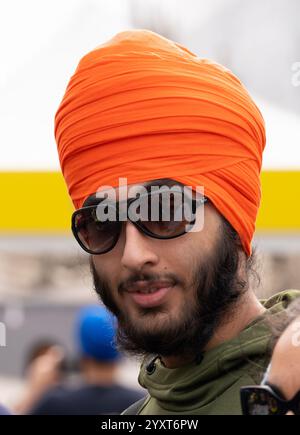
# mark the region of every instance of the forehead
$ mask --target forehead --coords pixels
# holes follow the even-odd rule
[[[164,179],[157,179],[141,183],[128,185],[126,186],[128,194],[127,197],[132,197],[140,191],[145,189],[150,192],[152,186],[165,186],[170,187],[178,185],[179,186],[183,186],[183,184],[173,179],[166,178]],[[93,193],[84,201],[83,206],[93,205],[99,202],[99,196],[97,196],[97,193]],[[115,191],[117,199],[120,192],[120,187],[115,187],[117,188],[112,188],[108,190],[106,189],[102,190],[105,192],[111,191]]]

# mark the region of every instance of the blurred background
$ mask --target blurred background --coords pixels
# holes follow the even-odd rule
[[[254,244],[258,247],[261,283],[257,291],[262,298],[288,288],[300,288],[300,4],[298,0],[177,0],[54,0],[41,2],[37,0],[12,0],[0,4],[0,33],[1,57],[0,80],[0,185],[1,193],[0,236],[0,320],[5,327],[0,329],[0,402],[10,406],[18,401],[24,387],[24,365],[30,348],[39,340],[48,339],[63,345],[70,361],[76,360],[72,326],[78,308],[97,301],[92,288],[87,257],[72,238],[70,230],[70,216],[73,210],[60,172],[53,132],[54,115],[69,79],[82,56],[120,31],[131,28],[147,28],[185,45],[201,57],[210,58],[225,65],[238,75],[249,90],[265,118],[267,130],[267,145],[264,157],[262,180],[263,197]],[[137,388],[138,361],[124,359],[117,374],[120,383]]]

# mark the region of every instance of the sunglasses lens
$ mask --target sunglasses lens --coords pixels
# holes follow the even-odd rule
[[[185,233],[186,232],[185,228],[186,224],[182,222],[178,222],[172,221],[168,222],[160,221],[150,221],[148,222],[141,222],[142,225],[151,233],[157,236],[164,238],[170,238],[178,236]]]
[[[185,233],[188,227],[192,224],[195,219],[195,203],[190,200],[184,200],[184,195],[180,192],[174,192],[166,198],[162,195],[149,195],[148,199],[148,206],[146,207],[147,213],[141,216],[139,223],[151,233],[159,237],[166,238],[171,238],[176,237]]]
[[[117,241],[121,230],[121,224],[118,222],[105,221],[107,222],[100,222],[97,220],[95,207],[84,210],[80,210],[80,212],[75,215],[73,226],[76,234],[82,245],[92,253],[98,254],[106,252],[113,248]]]
[[[281,414],[280,405],[275,397],[269,392],[263,389],[255,388],[251,388],[242,390],[242,399],[244,404],[244,408],[247,415],[272,415]]]

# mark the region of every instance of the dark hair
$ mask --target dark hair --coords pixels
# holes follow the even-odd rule
[[[57,345],[57,342],[53,340],[49,339],[41,339],[33,344],[29,349],[27,353],[26,358],[25,367],[27,368],[34,361],[39,357],[45,355],[47,351],[52,348],[52,347]]]
[[[245,258],[245,270],[247,278],[247,282],[245,282],[243,286],[241,282],[239,283],[244,287],[249,284],[250,280],[252,285],[253,283],[253,287],[258,287],[261,282],[261,278],[259,274],[257,266],[258,266],[257,250],[256,247],[252,247],[252,252],[250,256],[247,256],[246,253],[243,254]],[[232,252],[233,256],[235,257],[233,261],[237,262],[236,267],[237,269],[240,261],[240,257],[237,252],[244,252],[240,238],[237,232],[227,220],[222,216],[222,220],[226,236],[225,244],[226,243],[230,242],[230,245],[234,245],[237,249]]]
[[[51,348],[55,346],[58,346],[63,347],[61,346],[63,345],[56,341],[51,339],[45,338],[46,339],[41,339],[36,342],[33,343],[27,352],[26,356],[25,354],[25,359],[23,367],[23,375],[25,376],[27,370],[34,361],[38,358],[46,354]],[[60,372],[64,372],[66,369],[67,362],[65,358],[63,358],[63,359],[59,365]]]

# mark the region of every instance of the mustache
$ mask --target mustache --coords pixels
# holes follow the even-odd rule
[[[134,284],[141,281],[149,284],[153,284],[156,282],[162,282],[166,281],[171,283],[172,286],[182,284],[182,282],[176,275],[172,273],[168,273],[161,275],[162,274],[148,273],[139,273],[131,276],[125,280],[120,283],[118,287],[118,292],[121,293],[125,291],[129,288],[134,287]]]

